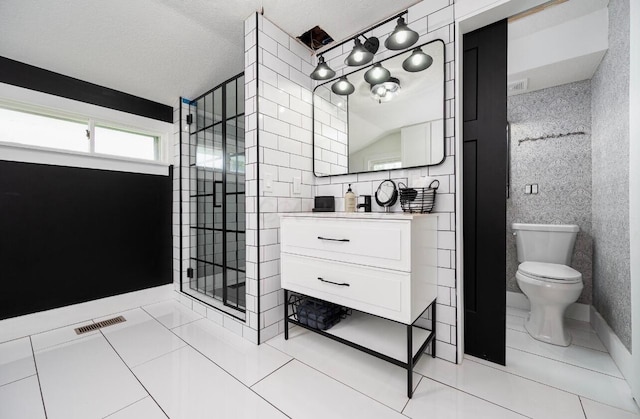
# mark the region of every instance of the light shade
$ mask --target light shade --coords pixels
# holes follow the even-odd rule
[[[407,48],[416,43],[419,37],[418,33],[410,29],[406,24],[403,18],[399,17],[396,27],[392,33],[385,41],[385,47],[390,50],[401,50]]]
[[[390,72],[381,65],[381,63],[377,63],[364,74],[365,79],[369,84],[374,85],[385,82],[385,81],[389,80],[390,76]]]
[[[360,39],[356,38],[354,47],[352,51],[349,55],[345,60],[345,64],[349,66],[360,66],[369,63],[373,58],[375,54],[368,50],[361,43]]]
[[[310,75],[311,78],[315,80],[327,80],[332,78],[335,76],[335,72],[326,64],[323,56],[320,56],[318,64],[314,70]]]
[[[410,56],[404,60],[402,65],[403,69],[409,72],[417,72],[422,71],[430,67],[433,62],[433,58],[429,55],[425,53],[419,47],[415,48]]]
[[[371,87],[371,98],[380,103],[389,101],[393,99],[398,93],[400,89],[400,84],[399,79],[394,77],[390,77],[388,81],[375,85]]]
[[[336,94],[345,96],[351,94],[356,90],[353,84],[349,82],[345,75],[343,76],[331,86],[331,90]]]

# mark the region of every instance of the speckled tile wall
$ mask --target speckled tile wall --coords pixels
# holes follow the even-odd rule
[[[594,282],[593,304],[628,349],[631,350],[630,256],[629,241],[629,50],[629,0],[611,0],[609,4],[609,48],[592,80],[593,190]]]
[[[515,277],[518,265],[515,241],[511,228],[511,223],[577,224],[580,228],[571,265],[583,275],[584,288],[578,302],[592,304],[592,242],[591,201],[592,197],[591,174],[591,82],[587,80],[508,97],[508,119],[511,125],[511,193],[507,203],[507,290],[520,292]],[[586,134],[544,139],[536,141],[522,141],[523,139],[570,133],[585,132]],[[525,194],[525,184],[538,184],[539,194]]]

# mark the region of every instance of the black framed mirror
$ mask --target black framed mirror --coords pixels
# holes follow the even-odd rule
[[[441,163],[445,156],[444,134],[445,98],[444,43],[440,39],[413,48],[319,85],[315,88],[313,96],[314,152],[314,174],[320,177],[427,166]],[[333,86],[340,82],[344,84],[345,77],[354,86],[352,94],[338,94],[342,91],[350,92],[352,89],[341,90]]]

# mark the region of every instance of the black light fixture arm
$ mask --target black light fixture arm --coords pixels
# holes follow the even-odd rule
[[[404,11],[374,25],[344,40],[337,44],[336,44],[317,54],[319,57],[330,51],[345,44],[345,43],[353,41],[361,36],[365,38],[365,40],[368,39],[365,35],[365,33],[369,32],[389,22],[397,19],[407,14],[409,10],[404,10]]]

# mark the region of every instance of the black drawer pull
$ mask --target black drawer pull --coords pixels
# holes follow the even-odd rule
[[[317,278],[317,279],[323,282],[332,284],[342,286],[350,286],[350,284],[346,283],[339,283],[326,280],[320,277]]]
[[[323,240],[331,241],[342,242],[350,242],[350,240],[348,239],[341,239],[327,238],[319,236],[318,235],[318,239]]]

